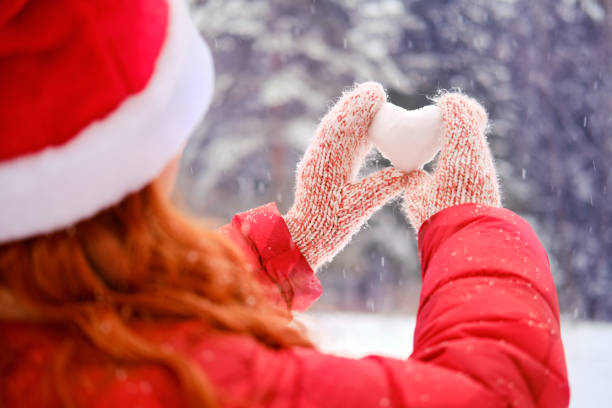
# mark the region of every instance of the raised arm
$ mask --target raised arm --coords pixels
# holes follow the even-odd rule
[[[386,100],[384,89],[378,83],[364,83],[345,93],[323,118],[317,129],[310,145],[298,165],[297,172],[295,201],[288,213],[282,217],[273,203],[237,215],[222,231],[242,248],[260,281],[268,291],[273,300],[294,310],[303,311],[319,297],[322,291],[320,284],[313,271],[336,255],[375,211],[388,201],[401,193],[406,182],[406,175],[392,166],[360,179],[356,178],[364,157],[372,147],[368,137],[368,129],[380,107]]]
[[[443,210],[432,217],[421,229],[419,235],[419,250],[421,255],[423,280],[412,359],[470,377],[492,393],[504,406],[547,407],[565,407],[569,401],[569,388],[560,331],[559,313],[556,293],[546,253],[533,231],[526,221],[508,210],[475,204],[464,204]]]
[[[569,393],[563,346],[561,341],[558,302],[546,252],[528,223],[508,210],[502,209],[496,173],[485,135],[487,114],[476,101],[459,94],[446,94],[438,100],[443,122],[443,147],[437,167],[432,175],[420,171],[412,174],[406,192],[405,207],[408,217],[415,228],[419,229],[419,248],[422,265],[423,284],[416,328],[413,359],[467,375],[493,393],[503,403],[510,406],[560,407],[568,405]]]
[[[496,207],[468,203],[449,207],[430,217],[419,231],[419,249],[422,261],[423,283],[412,355],[406,360],[372,356],[356,360],[325,355],[312,350],[295,350],[291,356],[265,353],[271,357],[260,362],[272,378],[288,378],[282,388],[271,380],[267,385],[286,406],[383,407],[435,407],[454,408],[491,407],[567,407],[569,402],[569,387],[560,332],[557,298],[545,251],[528,223],[510,211]]]

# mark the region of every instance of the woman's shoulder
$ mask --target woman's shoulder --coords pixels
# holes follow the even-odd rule
[[[64,407],[68,399],[73,406],[102,407],[143,407],[185,406],[176,380],[169,372],[159,365],[143,362],[117,361],[107,356],[103,355],[73,332],[56,326],[14,323],[0,323],[0,330],[2,334],[0,342],[2,349],[0,361],[0,405],[8,407]],[[169,330],[169,327],[164,327],[161,331]]]
[[[10,407],[64,406],[63,400],[68,396],[76,406],[99,407],[147,407],[186,406],[182,390],[175,376],[161,365],[149,362],[116,361],[107,356],[102,355],[72,332],[48,325],[0,323],[2,354],[0,360],[0,405]],[[277,387],[277,382],[264,380],[262,374],[276,372],[284,366],[292,351],[279,351],[268,348],[249,336],[216,332],[198,322],[139,324],[130,327],[141,336],[169,351],[185,357],[200,367],[218,391],[237,399],[248,399],[255,388],[259,389],[265,385]]]

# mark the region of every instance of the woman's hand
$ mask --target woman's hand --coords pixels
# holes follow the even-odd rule
[[[483,107],[473,99],[460,94],[448,93],[438,99],[437,104],[441,111],[442,123],[442,149],[435,171],[431,175],[420,169],[409,173],[404,204],[404,208],[411,223],[417,231],[425,221],[439,211],[458,204],[475,203],[501,208],[500,192],[492,156],[489,150],[485,134],[487,115]]]
[[[371,146],[367,138],[368,129],[377,111],[386,100],[386,94],[379,84],[370,82],[359,85],[343,96],[322,120],[309,147],[297,168],[297,185],[294,205],[285,216],[291,236],[310,265],[314,269],[331,258],[344,247],[351,237],[376,210],[400,192],[406,184],[406,174],[391,167],[379,171],[360,180],[355,180],[361,163]]]

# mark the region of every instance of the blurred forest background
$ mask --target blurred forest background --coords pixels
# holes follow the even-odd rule
[[[427,98],[439,89],[460,88],[477,99],[488,109],[492,122],[491,145],[502,181],[504,205],[522,215],[532,224],[548,250],[563,312],[577,318],[612,320],[612,142],[609,129],[612,125],[612,1],[604,0],[281,0],[259,1],[233,0],[191,0],[192,13],[213,53],[216,71],[216,88],[212,107],[185,151],[175,200],[190,212],[228,222],[233,214],[275,200],[283,213],[292,205],[296,163],[307,146],[320,118],[342,91],[356,82],[375,79],[385,85],[393,103],[412,109],[429,103]],[[315,308],[383,312],[415,311],[420,281],[415,235],[402,216],[397,201],[378,212],[342,253],[319,273],[326,291]],[[376,152],[368,160],[366,172],[389,164]]]

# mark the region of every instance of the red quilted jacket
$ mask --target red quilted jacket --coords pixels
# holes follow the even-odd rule
[[[275,351],[262,346],[249,337],[223,334],[211,336],[196,322],[136,327],[144,335],[186,352],[202,367],[221,393],[256,407],[566,407],[569,400],[569,390],[560,329],[558,303],[546,253],[530,226],[522,219],[508,210],[468,204],[447,209],[433,216],[419,231],[419,243],[423,283],[412,355],[406,360],[372,356],[360,359],[341,358],[302,348]],[[237,216],[222,231],[233,239],[257,268],[261,281],[275,300],[296,310],[305,310],[321,293],[320,283],[292,242],[284,221],[273,204]],[[171,375],[161,368],[144,365],[110,372],[93,361],[74,362],[75,372],[69,383],[76,403],[82,407],[144,408],[185,406],[179,387]],[[4,323],[0,325],[0,367],[6,367],[0,374],[0,407],[52,407],[58,404],[49,393],[38,386],[44,376],[49,375],[49,365],[65,334],[40,326]]]

